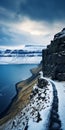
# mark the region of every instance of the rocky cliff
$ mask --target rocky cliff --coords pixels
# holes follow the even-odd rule
[[[51,41],[51,44],[46,47],[48,48],[42,51],[42,55],[43,59],[42,58],[43,68],[43,72],[44,76],[51,77],[53,79],[55,79],[61,81],[65,80],[65,27],[62,31],[55,35],[53,41]]]

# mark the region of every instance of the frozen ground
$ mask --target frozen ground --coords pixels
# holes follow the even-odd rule
[[[47,78],[47,80],[51,81],[55,84],[58,94],[58,98],[59,102],[58,107],[58,112],[61,122],[61,126],[62,130],[65,130],[65,81],[61,82],[55,81],[52,80]]]
[[[0,130],[37,130],[35,129],[40,130],[47,130],[49,125],[50,111],[52,106],[53,96],[53,91],[52,86],[50,82],[48,82],[48,85],[42,89],[43,88],[41,88],[36,84],[33,88],[32,95],[31,93],[30,99],[31,99],[29,104],[13,119],[6,123],[4,126],[0,127]]]
[[[53,89],[50,81],[51,81],[55,84],[58,94],[59,104],[58,113],[60,117],[62,128],[62,130],[65,130],[65,82],[59,82],[53,81],[50,79],[44,78],[48,80],[48,84],[47,87],[43,88],[44,89],[40,88],[39,87],[36,83],[34,87],[33,86],[33,91],[32,95],[36,90],[36,94],[33,95],[35,96],[31,95],[30,99],[31,99],[29,104],[15,117],[4,125],[0,127],[0,130],[37,130],[35,129],[40,130],[47,130],[49,126],[50,112],[52,108],[53,96]],[[42,73],[41,74],[41,78],[43,78]]]
[[[39,56],[35,56],[33,57],[0,57],[0,64],[36,64],[40,63],[40,62],[42,59],[43,58]]]
[[[48,78],[44,78],[47,79],[49,81],[53,82],[54,83],[57,90],[59,103],[58,106],[58,112],[61,122],[62,130],[65,130],[65,80],[64,82],[54,81]],[[42,73],[41,72],[41,77],[43,77]]]
[[[65,130],[65,82],[54,82],[57,89],[59,101],[59,114],[61,121],[62,126],[62,130]]]

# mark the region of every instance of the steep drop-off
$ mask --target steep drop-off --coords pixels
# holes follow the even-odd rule
[[[47,49],[43,50],[42,53],[42,58],[43,68],[43,72],[44,76],[51,77],[53,79],[55,79],[61,81],[65,80],[65,27],[63,30],[55,35],[53,41],[51,41],[51,44],[47,46]]]

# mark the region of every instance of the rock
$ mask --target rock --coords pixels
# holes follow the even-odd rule
[[[48,85],[48,81],[42,78],[39,78],[38,81],[38,87],[41,88],[46,87]]]
[[[30,94],[30,99],[34,98],[33,97],[33,94]]]
[[[17,124],[16,120],[13,120],[13,127],[16,127],[17,125]]]
[[[42,120],[40,116],[40,113],[38,111],[37,119],[37,123]]]
[[[63,80],[64,82],[65,80],[65,73],[58,73],[57,76],[56,76],[59,81]]]
[[[59,80],[60,81],[64,81],[65,79],[65,29],[62,30],[62,31],[55,35],[53,41],[51,41],[51,44],[47,46],[47,49],[43,50],[42,53],[42,62],[43,66],[42,64],[43,68],[43,72],[44,76],[51,77],[53,79]]]
[[[32,93],[33,97],[37,94],[37,91],[33,90],[32,89]]]
[[[53,115],[52,121],[55,122],[59,121],[58,120],[57,115]]]
[[[24,130],[28,130],[28,124],[27,124],[24,129]]]
[[[58,123],[54,123],[51,128],[51,130],[59,130],[60,129],[60,125]]]
[[[58,119],[59,117],[59,116],[56,110],[53,109],[51,112],[53,117],[54,114]]]

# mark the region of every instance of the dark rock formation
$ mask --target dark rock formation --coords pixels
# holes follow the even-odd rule
[[[49,128],[48,130],[61,130],[62,125],[61,127],[61,121],[58,114],[58,104],[59,100],[58,102],[58,96],[56,88],[53,82],[51,82],[53,89],[53,100],[52,107],[50,115],[50,119]]]
[[[51,77],[53,79],[55,79],[61,81],[65,80],[65,27],[61,32],[55,35],[53,41],[51,41],[51,44],[47,46],[47,49],[42,51],[42,55],[43,59],[42,58],[43,68],[43,72],[44,76]]]
[[[47,86],[48,85],[48,81],[42,78],[38,78],[38,86],[39,88],[43,88]]]
[[[42,120],[40,116],[40,113],[38,111],[37,119],[37,123]]]

